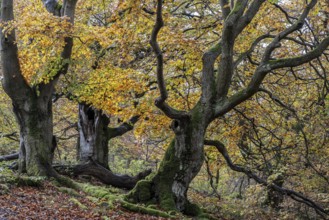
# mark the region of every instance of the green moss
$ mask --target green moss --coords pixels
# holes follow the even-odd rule
[[[104,198],[108,200],[115,200],[121,198],[121,196],[119,196],[108,193],[108,194],[103,197]]]
[[[14,184],[16,182],[16,178],[18,178],[14,175],[12,174],[8,174],[2,175],[1,173],[0,178],[0,183],[2,183],[7,184],[5,183]]]
[[[192,124],[194,125],[193,127],[198,125],[201,121],[203,117],[202,110],[200,102],[199,101],[193,109],[192,112]]]
[[[153,205],[153,209],[155,206],[157,209],[157,202],[155,197],[153,195],[152,197],[149,201],[148,200],[146,204],[147,206],[151,206],[152,207]]]
[[[99,199],[95,197],[89,196],[86,197],[86,198],[94,203],[98,203],[99,201]]]
[[[179,167],[180,160],[175,155],[175,140],[172,140],[167,150],[166,151],[165,156],[162,162],[161,162],[159,170],[157,176],[161,175],[161,178],[162,182],[173,182],[173,178],[177,171],[178,171]]]
[[[168,214],[168,213],[158,210],[150,208],[142,207],[144,206],[137,205],[124,201],[121,202],[122,207],[130,211],[137,212],[145,214],[167,218],[173,218],[176,217]]]
[[[143,202],[147,201],[151,199],[151,194],[150,189],[151,191],[151,185],[150,181],[142,180],[143,181],[139,181],[140,188],[139,195],[139,200]]]
[[[158,208],[157,205],[153,204],[149,205],[146,207],[153,209],[157,209]]]
[[[77,190],[80,190],[81,188],[82,187],[78,183],[71,179],[67,177],[63,176],[60,176],[56,177],[56,178],[54,182],[55,185],[59,186],[63,186]]]
[[[109,191],[102,187],[93,186],[89,184],[81,184],[82,190],[89,194],[90,195],[98,198],[102,198],[107,196],[109,193],[110,195]]]
[[[68,194],[72,196],[80,196],[80,194],[78,192],[71,188],[63,187],[58,187],[57,189],[61,192]]]
[[[78,208],[80,208],[84,210],[88,209],[85,205],[81,203],[75,198],[70,198],[69,201],[70,201],[76,205],[80,207]]]
[[[133,203],[140,202],[146,203],[154,198],[154,195],[157,194],[160,206],[162,208],[165,210],[175,210],[175,204],[173,194],[171,190],[172,183],[175,175],[179,170],[179,160],[175,156],[175,143],[173,139],[165,154],[164,158],[161,163],[157,174],[153,175],[145,180],[139,181],[135,187],[125,198],[125,200]],[[152,191],[154,187],[158,191],[156,192]]]
[[[18,176],[15,181],[16,185],[19,186],[25,186],[40,187],[45,179],[45,177],[33,176]]]
[[[152,173],[143,180],[140,180],[136,185],[128,194],[124,196],[124,200],[135,203],[140,202],[144,202],[146,203],[152,200],[153,194],[152,190],[151,190],[153,182],[153,178],[155,177],[155,173]]]
[[[167,211],[176,210],[176,208],[173,193],[172,194],[171,190],[166,190],[166,192],[162,191],[160,194],[159,198],[160,200],[160,207],[165,210]],[[160,186],[160,190],[161,192],[161,187]],[[163,187],[162,188],[163,190]]]
[[[167,150],[164,158],[160,166],[158,173],[155,178],[156,183],[158,188],[157,189],[158,191],[160,207],[167,211],[170,210],[176,210],[175,202],[174,200],[174,196],[171,189],[175,175],[179,172],[180,166],[180,160],[175,155],[175,140],[173,140]]]
[[[152,182],[153,179],[156,175],[155,171],[154,173],[152,173],[145,178],[144,180],[148,180],[148,181]]]
[[[26,173],[29,175],[33,176],[36,175],[40,175],[41,172],[39,170],[36,164],[34,163],[32,164],[27,165],[26,169]]]
[[[159,204],[161,209],[168,211],[177,211],[175,201],[174,195],[172,191],[172,187],[174,179],[178,172],[182,172],[180,165],[180,159],[175,156],[175,140],[173,140],[166,151],[165,155],[156,174],[149,177],[145,180],[139,181],[135,187],[125,198],[125,200],[134,203],[141,202],[146,204],[151,201],[151,203],[156,202]]]
[[[222,46],[221,43],[218,43],[214,45],[209,49],[209,52],[216,52],[221,51]]]
[[[9,193],[9,187],[5,184],[0,184],[0,195],[3,195]]]
[[[63,6],[59,3],[57,3],[56,6],[55,10],[56,9],[58,11],[60,11],[62,7]]]
[[[235,4],[233,9],[230,14],[236,13],[240,10],[242,6],[242,2],[240,1],[235,1]]]

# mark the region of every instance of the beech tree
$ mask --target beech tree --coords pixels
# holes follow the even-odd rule
[[[69,72],[66,78],[70,78],[74,73],[73,80],[68,80],[64,83],[62,94],[68,98],[78,102],[78,128],[79,136],[77,146],[77,158],[80,164],[74,168],[74,173],[78,174],[91,175],[110,185],[122,188],[126,188],[130,189],[134,187],[137,181],[143,178],[150,173],[150,169],[142,172],[135,176],[121,175],[114,174],[109,166],[108,161],[110,146],[110,140],[132,130],[139,117],[135,107],[137,101],[134,99],[134,95],[130,95],[142,89],[141,83],[134,79],[138,73],[122,64],[118,66],[117,61],[117,56],[121,54],[115,52],[121,48],[113,42],[121,42],[124,35],[116,36],[111,36],[122,29],[121,25],[126,25],[125,21],[130,19],[133,15],[126,16],[120,15],[128,6],[119,2],[108,1],[104,1],[100,4],[94,5],[92,1],[84,1],[79,6],[79,11],[89,7],[87,14],[79,13],[79,21],[76,25],[83,29],[78,31],[79,41],[76,45],[79,49],[73,57],[75,60],[75,65],[72,69],[73,73]],[[126,121],[120,124],[116,127],[110,127],[110,120],[112,116],[112,121],[121,118]],[[89,54],[87,63],[84,56],[80,57],[76,54],[85,54]],[[93,30],[94,36],[85,34]],[[79,71],[80,75],[75,75],[74,71]],[[117,21],[118,14],[121,16]],[[127,46],[123,43],[123,47]],[[109,25],[112,23],[116,25]]]
[[[120,188],[132,189],[139,180],[143,179],[151,173],[151,170],[146,170],[137,174],[136,176],[122,175],[113,173],[109,165],[109,143],[111,139],[120,136],[133,129],[134,125],[138,120],[140,116],[135,116],[131,118],[117,127],[109,127],[110,122],[110,118],[104,111],[96,109],[90,105],[79,103],[79,115],[78,128],[79,132],[77,156],[80,164],[74,167],[73,171],[75,175],[90,175],[96,177],[104,183],[110,185]]]
[[[244,53],[237,53],[235,46],[238,38],[242,36],[250,24],[260,11],[266,0],[256,0],[250,1],[246,0],[236,1],[220,0],[217,9],[221,11],[219,18],[223,25],[216,44],[202,55],[201,95],[199,99],[191,110],[185,111],[174,108],[167,102],[168,94],[164,72],[164,53],[157,41],[164,23],[162,16],[163,6],[163,1],[157,1],[156,18],[150,41],[157,59],[156,73],[160,96],[155,100],[155,104],[168,118],[172,119],[171,128],[175,135],[165,154],[159,169],[153,177],[147,180],[140,181],[132,192],[128,195],[128,199],[139,202],[145,202],[155,199],[165,210],[177,210],[193,215],[198,214],[197,207],[188,202],[187,193],[190,183],[200,170],[204,160],[204,145],[215,146],[218,151],[225,159],[230,168],[239,172],[243,172],[260,183],[313,207],[321,213],[327,213],[324,209],[298,193],[284,188],[274,183],[270,184],[263,180],[246,168],[234,164],[231,159],[224,143],[217,140],[205,140],[205,134],[211,122],[227,114],[236,107],[252,97],[261,90],[262,83],[269,73],[283,69],[297,67],[309,62],[321,56],[329,45],[328,33],[324,32],[317,36],[318,42],[309,50],[304,50],[304,47],[296,47],[300,49],[294,57],[280,57],[276,55],[285,50],[282,46],[283,42],[299,31],[303,31],[304,24],[317,2],[316,0],[309,1],[300,13],[298,18],[294,19],[291,23],[274,30],[267,29],[265,34],[258,36]],[[253,65],[251,78],[245,86],[241,85],[238,89],[234,88],[232,81],[238,67],[247,63]],[[251,53],[256,53],[258,57],[257,62],[250,59]],[[214,68],[217,62],[219,68]],[[191,14],[191,17],[199,15]],[[296,45],[301,44],[297,40]]]
[[[138,121],[139,116],[134,116],[128,121],[123,123],[119,126],[114,128],[110,127],[109,128],[110,118],[106,113],[101,110],[98,110],[89,105],[79,104],[79,120],[78,124],[79,130],[78,157],[80,162],[87,162],[91,159],[108,169],[109,141],[113,138],[120,136],[133,129],[133,125]]]
[[[64,46],[61,53],[56,55],[59,57],[56,65],[50,67],[51,71],[44,73],[50,75],[49,80],[31,85],[23,75],[18,54],[18,48],[16,42],[15,30],[13,26],[1,29],[1,44],[2,48],[1,55],[3,70],[3,79],[2,84],[5,91],[11,99],[15,115],[20,127],[20,138],[19,171],[26,172],[30,175],[51,176],[55,174],[51,166],[52,159],[53,137],[52,100],[52,95],[59,76],[67,72],[73,44],[73,39],[69,36],[64,37]],[[57,1],[45,0],[43,2],[47,10],[56,16],[64,17],[68,18],[71,25],[74,25],[74,17],[77,0],[65,0],[61,6]],[[1,7],[1,18],[4,25],[12,25],[14,20],[13,5],[13,0],[3,0]]]

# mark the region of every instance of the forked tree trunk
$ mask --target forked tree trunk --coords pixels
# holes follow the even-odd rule
[[[92,160],[106,168],[109,169],[108,162],[109,150],[108,145],[110,140],[115,137],[120,136],[133,129],[134,124],[139,120],[139,116],[134,116],[127,122],[122,123],[120,126],[112,128],[108,127],[110,122],[110,118],[100,110],[98,110],[89,105],[81,103],[79,105],[79,119],[78,123],[79,135],[79,139],[77,147],[78,153],[78,160],[82,163],[88,162]]]
[[[178,210],[187,214],[196,215],[195,210],[197,207],[190,204],[187,198],[187,193],[190,183],[200,170],[204,161],[203,143],[204,139],[204,133],[206,128],[205,123],[200,111],[201,111],[200,107],[195,109],[190,119],[173,120],[171,126],[172,129],[175,133],[175,137],[167,149],[165,155],[155,176],[151,180],[145,181],[140,181],[132,192],[128,196],[128,198],[136,202],[146,202],[155,198],[162,208],[166,210]]]
[[[1,43],[1,62],[3,70],[3,78],[2,83],[4,90],[12,100],[15,115],[20,127],[20,140],[19,169],[22,173],[26,171],[29,175],[50,176],[55,176],[56,173],[51,166],[54,148],[53,135],[52,102],[51,98],[56,84],[60,75],[66,73],[68,69],[68,61],[70,58],[73,45],[73,39],[69,37],[64,38],[65,45],[60,56],[63,65],[58,69],[56,73],[48,83],[40,83],[36,86],[29,85],[25,79],[21,70],[18,55],[18,49],[15,34],[15,29],[10,29],[2,27],[0,31]],[[78,0],[65,0],[63,6],[60,6],[57,1],[50,1],[44,2],[48,11],[51,8],[61,13],[55,15],[68,16],[73,26],[75,7]],[[4,24],[14,20],[13,5],[13,0],[1,0],[1,19]]]
[[[52,104],[51,100],[45,101],[35,94],[29,97],[25,100],[21,102],[17,102],[13,104],[13,107],[16,118],[20,126],[20,143],[19,166],[20,172],[26,172],[30,175],[47,176],[53,176],[53,170],[51,166],[52,160],[53,137],[52,110]]]
[[[83,163],[87,162],[91,159],[106,168],[108,168],[108,141],[109,143],[108,126],[110,121],[108,116],[104,114],[101,110],[97,110],[88,105],[83,104],[79,104],[79,119],[78,123],[79,133],[78,156],[79,161]]]

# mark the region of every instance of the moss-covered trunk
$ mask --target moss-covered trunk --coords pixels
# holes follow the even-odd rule
[[[79,104],[79,123],[78,121],[79,133],[78,158],[80,162],[87,162],[91,159],[103,166],[103,167],[108,168],[108,145],[109,139],[107,130],[109,123],[109,118],[107,115],[103,114],[101,110],[97,110],[88,105],[83,104]]]
[[[20,102],[14,102],[13,107],[16,118],[20,126],[20,142],[19,165],[20,172],[25,172],[30,175],[39,176],[53,176],[54,172],[51,166],[52,162],[53,134],[52,107],[51,99],[43,99],[34,92],[34,95]]]
[[[177,210],[190,215],[197,215],[198,210],[197,207],[190,204],[187,198],[187,193],[190,183],[199,172],[204,161],[203,145],[205,128],[206,128],[204,120],[197,116],[201,114],[197,111],[197,114],[193,114],[192,119],[173,120],[171,127],[175,133],[175,137],[168,148],[157,172],[153,177],[153,178],[147,181],[140,181],[132,192],[128,195],[128,199],[138,202],[146,202],[155,199],[164,210]]]

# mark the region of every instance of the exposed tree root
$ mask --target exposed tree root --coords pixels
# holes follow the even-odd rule
[[[25,186],[40,187],[45,179],[45,177],[30,176],[18,175],[1,175],[0,178],[0,183],[6,184],[10,184],[18,186]]]
[[[87,175],[92,176],[96,178],[105,184],[108,185],[123,189],[133,189],[138,181],[143,179],[151,173],[151,169],[146,170],[140,173],[135,176],[123,175],[114,174],[112,171],[105,168],[101,165],[93,161],[89,161],[88,163],[76,165],[75,166],[67,165],[53,165],[54,169],[59,173],[63,175],[72,176]]]
[[[168,218],[174,218],[178,217],[173,215],[176,213],[168,213],[154,208],[146,207],[130,203],[124,200],[123,196],[117,195],[112,194],[107,188],[99,186],[95,186],[88,184],[75,182],[75,181],[67,177],[62,176],[58,178],[56,178],[56,181],[60,184],[64,185],[65,187],[69,187],[75,190],[80,190],[86,193],[92,197],[104,199],[106,199],[109,206],[110,207],[114,207],[113,203],[119,204],[124,208],[130,211],[135,212],[156,216]]]
[[[93,176],[101,181],[105,184],[113,186],[118,188],[129,189],[133,189],[137,182],[143,179],[151,173],[151,169],[146,170],[140,173],[135,176],[123,175],[114,174],[112,171],[105,168],[96,162],[91,160],[87,163],[74,166],[68,165],[70,166],[64,165],[53,165],[53,167],[57,172],[61,174],[70,176],[87,175]],[[18,153],[7,155],[0,157],[0,162],[5,161],[18,159]],[[56,177],[55,173],[50,175],[51,176]]]
[[[121,200],[120,202],[122,207],[130,211],[156,216],[168,218],[177,218],[169,212],[169,213],[155,209],[147,207],[145,207],[138,205],[130,203],[126,201]]]
[[[91,162],[84,164],[75,166],[72,172],[76,175],[89,175],[95,177],[104,183],[115,187],[127,189],[133,189],[136,184],[139,180],[143,179],[151,173],[151,170],[146,170],[140,173],[135,176],[123,175],[118,175],[100,165],[93,161],[89,161]]]

